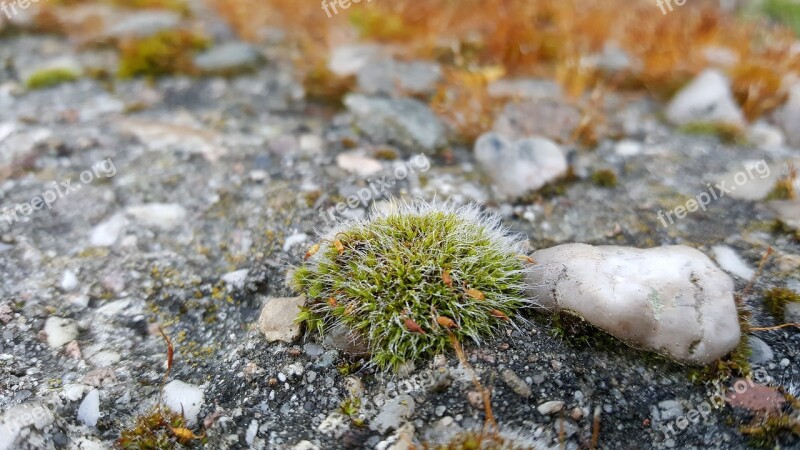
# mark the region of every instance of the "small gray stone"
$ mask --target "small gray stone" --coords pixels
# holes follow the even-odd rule
[[[64,345],[74,340],[78,337],[79,333],[77,325],[74,320],[70,319],[52,316],[45,321],[44,330],[47,336],[47,342],[50,347],[55,349],[60,348]]]
[[[684,409],[681,403],[675,400],[665,400],[658,403],[659,408],[661,413],[661,420],[666,422],[677,418],[683,415]]]
[[[733,97],[730,80],[722,73],[715,69],[709,69],[700,74],[686,86],[678,92],[668,105],[666,111],[666,117],[672,123],[680,126],[695,123],[701,123],[724,124],[743,127],[745,121],[744,116]]]
[[[752,352],[748,359],[753,364],[762,364],[770,361],[774,358],[774,354],[771,348],[762,340],[754,336],[749,336],[748,341]]]
[[[180,15],[176,12],[171,11],[150,9],[151,10],[135,11],[129,12],[121,16],[121,19],[107,28],[104,35],[109,38],[118,39],[136,37],[146,37],[151,36],[165,30],[173,29],[177,27],[181,21]]]
[[[259,320],[259,329],[265,336],[269,342],[280,341],[290,343],[299,338],[301,330],[300,325],[295,320],[306,300],[304,296],[284,298],[271,297],[264,304]]]
[[[388,59],[381,61],[375,61],[364,66],[358,73],[358,84],[359,90],[366,94],[375,95],[429,94],[435,90],[437,84],[441,79],[442,75],[440,66],[436,63],[420,61],[405,62]]]
[[[369,353],[366,342],[360,336],[348,329],[345,325],[337,324],[327,332],[323,341],[324,345],[340,350],[351,355],[364,355]]]
[[[564,406],[564,401],[549,401],[538,405],[537,410],[540,414],[545,415],[553,414],[562,410]]]
[[[394,144],[410,150],[420,149],[430,152],[446,145],[445,128],[441,121],[426,104],[414,99],[392,99],[366,96],[357,94],[351,94],[346,97],[344,102],[350,112],[355,118],[357,126],[372,139],[378,143],[385,143]]]
[[[800,302],[790,302],[785,305],[784,310],[784,319],[785,323],[800,323]]]
[[[502,196],[514,198],[520,197],[529,192],[537,190],[546,184],[565,175],[569,167],[565,155],[557,145],[548,139],[540,138],[528,138],[514,142],[509,141],[496,133],[491,132],[483,135],[476,141],[474,152],[477,160],[492,179],[497,192]]]
[[[532,393],[530,386],[523,380],[513,371],[509,369],[506,369],[501,372],[501,377],[506,384],[518,395],[522,397],[530,397]]]
[[[261,56],[255,47],[247,43],[239,42],[229,42],[214,47],[198,55],[194,59],[194,63],[197,68],[206,73],[216,73],[225,74],[243,71],[255,68],[259,63]]]
[[[412,416],[415,410],[415,401],[410,395],[404,394],[390,400],[386,403],[378,414],[370,423],[370,429],[383,434],[391,430],[398,429],[406,419]]]

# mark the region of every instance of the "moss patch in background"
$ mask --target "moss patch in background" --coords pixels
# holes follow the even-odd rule
[[[51,87],[63,83],[75,81],[79,78],[79,74],[72,70],[64,68],[54,68],[50,69],[43,69],[32,74],[26,81],[26,86],[30,89],[41,89]]]
[[[209,39],[196,32],[189,30],[171,30],[161,32],[149,37],[130,40],[120,44],[120,60],[118,74],[119,78],[129,78],[137,76],[143,76],[154,77],[175,74],[193,74],[197,72],[193,62],[193,57],[195,53],[208,47],[210,43]]]

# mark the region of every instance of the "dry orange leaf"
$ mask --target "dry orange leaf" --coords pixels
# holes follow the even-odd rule
[[[340,255],[344,252],[344,247],[340,240],[336,239],[333,243],[334,246],[337,250]]]
[[[304,259],[307,260],[311,257],[315,255],[318,251],[320,247],[320,245],[318,244],[314,244],[307,252]]]
[[[449,318],[444,316],[438,316],[436,319],[437,323],[441,326],[450,329],[460,328],[459,327],[456,322]]]
[[[477,300],[483,300],[486,298],[485,297],[484,293],[479,290],[472,288],[466,290],[466,294],[470,297]]]
[[[445,269],[442,273],[442,279],[448,288],[452,288],[453,283],[452,280],[449,269]]]
[[[413,320],[409,318],[407,318],[404,322],[405,327],[410,331],[416,333],[422,334],[426,334],[424,330]]]
[[[509,317],[501,311],[497,309],[490,310],[490,314],[495,317],[499,318],[503,320],[509,320]]]

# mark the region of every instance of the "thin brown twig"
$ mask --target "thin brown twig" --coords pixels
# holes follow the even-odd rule
[[[467,360],[462,347],[453,333],[449,333],[449,338],[458,358],[461,363],[470,374],[474,385],[481,394],[486,417],[487,418],[483,429],[492,428],[496,431],[498,429],[496,421],[494,417],[491,405],[491,391],[483,386],[472,368],[469,364]]]
[[[595,407],[594,412],[593,423],[592,436],[590,445],[590,449],[592,450],[596,449],[599,442],[600,424],[600,419],[601,409],[599,405]]]
[[[800,328],[800,323],[788,323],[784,324],[770,327],[752,327],[751,326],[750,331],[772,331],[788,327],[796,327]]]
[[[160,406],[163,395],[163,390],[167,380],[172,368],[174,359],[174,348],[171,340],[168,336],[164,331],[162,327],[159,326],[159,331],[162,336],[166,342],[168,347],[167,358],[167,368],[163,378],[162,383],[161,389],[159,395],[159,399],[158,403]]]

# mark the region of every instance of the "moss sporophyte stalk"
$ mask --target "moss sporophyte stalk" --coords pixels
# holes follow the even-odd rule
[[[449,339],[451,334],[460,342],[467,340],[480,343],[515,324],[520,318],[520,309],[534,305],[525,295],[526,273],[532,269],[532,260],[524,254],[521,238],[508,232],[496,217],[482,212],[475,206],[455,207],[447,203],[391,202],[372,211],[369,219],[342,224],[322,236],[319,242],[308,250],[305,263],[293,272],[291,281],[296,289],[306,295],[309,301],[297,319],[320,333],[342,324],[366,340],[374,365],[386,369],[443,352],[451,346]]]

